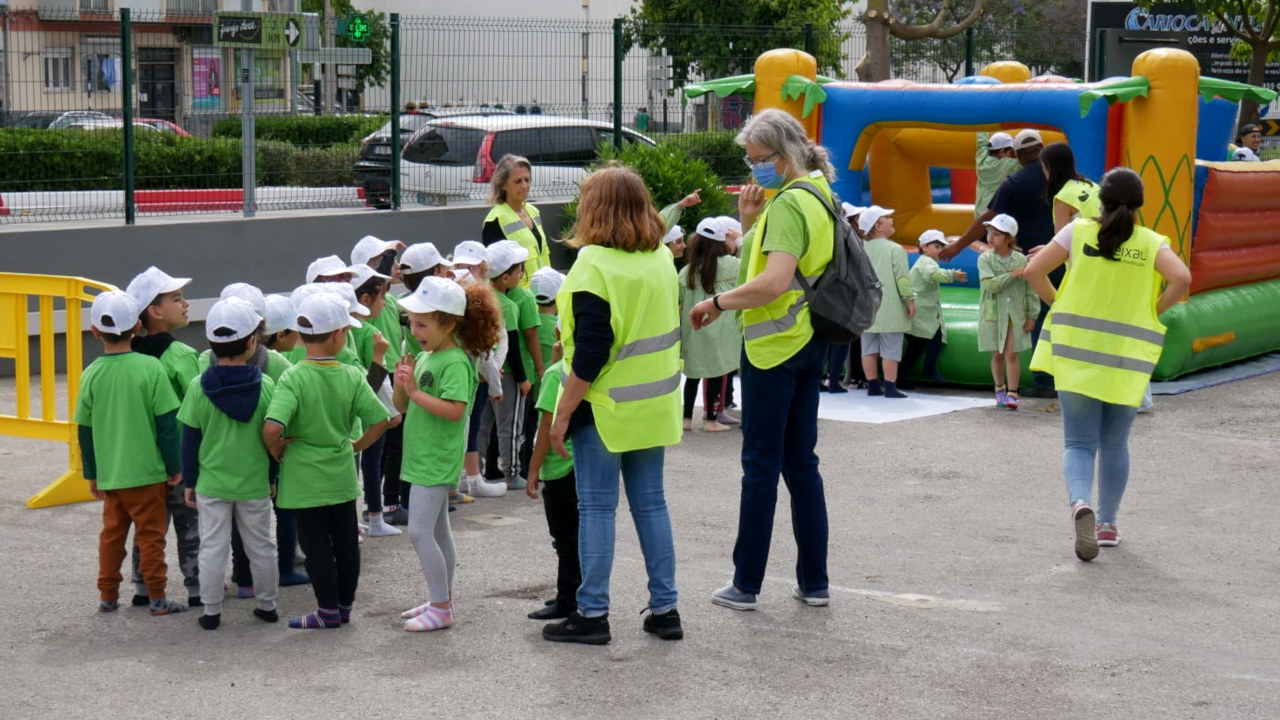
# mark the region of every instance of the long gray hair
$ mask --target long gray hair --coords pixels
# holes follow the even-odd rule
[[[491,180],[491,185],[487,198],[491,205],[496,205],[507,202],[505,186],[513,170],[523,168],[532,172],[531,163],[525,157],[509,154],[502,156],[496,165]]]
[[[785,158],[793,169],[808,171],[821,170],[829,181],[835,180],[835,170],[829,159],[828,151],[806,136],[803,126],[792,116],[779,109],[768,109],[750,118],[735,139],[736,144],[745,147],[746,143],[750,142],[777,152]]]

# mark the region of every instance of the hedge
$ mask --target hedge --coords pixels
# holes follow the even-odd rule
[[[121,130],[67,131],[0,129],[0,192],[33,191],[120,190],[123,186],[123,134]],[[135,173],[137,189],[240,188],[242,151],[240,140],[184,138],[166,134],[138,132],[136,138]],[[353,166],[358,154],[358,145],[347,144],[324,148],[298,148],[282,142],[260,142],[256,153],[258,184],[322,187],[354,185]]]
[[[681,148],[694,158],[705,161],[712,171],[727,184],[734,184],[744,181],[749,174],[749,170],[742,161],[745,151],[734,142],[738,130],[712,130],[678,134],[657,135],[659,144]]]
[[[255,137],[259,140],[273,140],[304,147],[337,145],[348,143],[356,143],[389,121],[389,116],[339,115],[311,116],[300,115],[296,116],[259,116],[255,123]],[[216,121],[211,134],[216,138],[240,138],[242,134],[241,120],[237,116]]]

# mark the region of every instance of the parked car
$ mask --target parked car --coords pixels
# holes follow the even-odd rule
[[[181,137],[191,137],[190,133],[182,127],[174,122],[169,120],[156,118],[134,118],[135,125],[145,125],[150,127],[163,133],[175,134]]]
[[[376,131],[363,138],[354,170],[354,181],[357,186],[364,188],[368,204],[381,208],[390,207],[391,139],[391,122],[389,121]],[[408,139],[418,130],[432,120],[470,115],[484,116],[497,115],[515,115],[510,110],[462,106],[464,107],[433,108],[402,114],[400,118],[401,148],[405,146]]]
[[[403,196],[424,204],[446,204],[450,202],[484,200],[497,161],[505,154],[523,155],[534,165],[532,199],[570,199],[576,194],[578,184],[587,174],[587,167],[598,159],[600,146],[613,139],[613,126],[607,123],[570,117],[542,115],[505,116],[449,118],[430,122],[411,137],[402,155],[401,186]],[[624,142],[655,145],[650,138],[623,128]]]
[[[16,119],[13,124],[15,128],[38,129],[64,129],[77,122],[84,121],[108,121],[117,119],[107,113],[91,110],[77,110],[73,111],[37,111],[29,112]]]
[[[122,120],[115,118],[108,118],[106,119],[82,119],[71,123],[63,129],[84,130],[121,129],[125,126]],[[134,127],[149,132],[160,132],[157,128],[152,125],[136,119],[133,123]]]

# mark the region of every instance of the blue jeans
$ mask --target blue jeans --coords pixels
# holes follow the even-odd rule
[[[1063,468],[1070,504],[1080,501],[1091,502],[1096,456],[1098,469],[1098,494],[1097,515],[1099,523],[1115,523],[1117,512],[1127,484],[1130,464],[1128,438],[1138,408],[1107,403],[1080,394],[1058,391],[1063,420],[1065,448],[1063,456]]]
[[[621,473],[648,574],[649,608],[657,615],[676,607],[675,554],[671,525],[663,489],[664,447],[618,453],[609,452],[594,425],[577,428],[572,436],[579,514],[579,555],[583,580],[577,591],[578,610],[585,617],[597,617],[609,612],[609,584],[613,561],[615,540],[615,515],[619,500],[619,477]]]
[[[753,366],[744,353],[742,362],[743,430],[742,462],[743,470],[738,534],[733,553],[735,568],[734,585],[743,592],[755,594],[760,592],[768,559],[780,474],[791,496],[791,519],[798,552],[796,575],[800,590],[806,594],[828,589],[827,563],[828,541],[828,522],[823,485],[816,453],[819,388],[827,344],[815,338],[780,366],[765,370]]]

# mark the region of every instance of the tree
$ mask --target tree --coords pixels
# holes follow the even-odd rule
[[[372,57],[370,65],[355,65],[355,90],[362,94],[368,87],[385,87],[390,75],[390,25],[386,13],[369,10],[359,10],[353,7],[352,0],[331,0],[330,5],[335,18],[342,18],[355,13],[364,15],[370,26],[370,32],[366,39],[355,41],[347,37],[336,37],[336,47],[367,48],[371,50]],[[302,11],[317,13],[323,16],[324,8],[324,0],[302,0]]]
[[[1247,83],[1258,86],[1264,85],[1268,60],[1280,57],[1280,0],[1186,0],[1199,15],[1223,26],[1228,31],[1241,40],[1236,47],[1249,63]],[[1258,122],[1260,105],[1249,98],[1241,99],[1240,123]],[[1154,0],[1138,0],[1137,5],[1145,10],[1150,10]]]
[[[868,0],[868,8],[863,17],[866,28],[867,45],[866,52],[856,69],[859,79],[865,82],[874,82],[889,79],[891,70],[891,54],[890,37],[913,41],[929,38],[941,40],[956,36],[977,22],[983,16],[988,0],[973,0],[968,13],[958,22],[948,21],[955,8],[955,0],[942,0],[930,22],[923,24],[910,24],[899,19],[891,12],[889,0]]]
[[[672,71],[675,86],[686,84],[693,75],[709,79],[751,72],[754,61],[762,52],[781,47],[805,48],[805,24],[812,25],[813,51],[820,73],[841,75],[842,45],[848,34],[840,32],[836,26],[851,13],[842,0],[743,0],[733,5],[733,15],[727,15],[723,0],[644,0],[639,8],[633,8],[624,29],[624,53],[639,45],[655,55],[664,53],[673,58]]]

